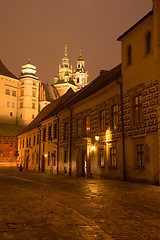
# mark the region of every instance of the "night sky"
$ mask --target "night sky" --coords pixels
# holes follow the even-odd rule
[[[58,66],[64,54],[64,47],[66,43],[68,47],[68,56],[70,60],[70,64],[75,69],[80,49],[82,50],[82,56],[86,62],[86,66],[89,76],[89,82],[98,76],[101,69],[110,69],[121,62],[121,44],[116,39],[124,32],[134,24],[148,12],[152,9],[152,0],[0,0],[0,7],[1,11],[0,18],[0,31],[1,53],[0,57],[5,66],[19,78],[21,70],[21,66],[26,63],[31,59],[31,63],[36,65],[39,78],[42,82],[51,84],[54,76],[58,74]]]

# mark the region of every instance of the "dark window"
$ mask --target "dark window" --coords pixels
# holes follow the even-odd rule
[[[21,89],[20,94],[20,96],[24,96],[24,89]]]
[[[46,128],[44,128],[43,131],[43,141],[46,141]]]
[[[24,138],[23,141],[22,148],[24,148]]]
[[[37,146],[39,143],[39,134],[37,134]]]
[[[148,32],[147,36],[146,37],[146,52],[147,54],[151,52],[151,32]]]
[[[48,152],[48,166],[50,166],[50,152]]]
[[[10,112],[10,116],[12,117],[13,116],[13,112]]]
[[[9,89],[5,89],[7,90],[5,91],[6,95],[10,95],[10,90]]]
[[[53,163],[53,166],[57,165],[56,164],[56,151],[54,151],[54,153],[52,155],[53,161],[52,159]]]
[[[100,132],[106,131],[105,130],[105,110],[101,110],[103,111],[100,111]]]
[[[67,140],[68,138],[68,122],[64,123],[64,140]]]
[[[51,140],[51,131],[52,127],[50,125],[48,128],[48,140]]]
[[[117,129],[118,125],[118,104],[114,105],[112,107],[112,127],[115,129]]]
[[[137,147],[137,167],[144,167],[143,151],[143,144],[139,144],[135,147]]]
[[[57,138],[57,124],[55,122],[54,127],[54,139]]]
[[[26,138],[26,147],[28,147],[28,138]]]
[[[133,109],[134,107],[133,111],[134,121],[135,124],[143,122],[142,121],[142,95],[137,95],[139,96],[134,97],[134,105]]]
[[[86,116],[85,119],[85,136],[89,136],[90,134],[90,116]]]
[[[104,148],[99,148],[99,165],[100,167],[104,167]]]
[[[67,163],[68,161],[68,151],[66,150],[64,150],[64,163]]]
[[[111,147],[110,150],[110,166],[112,167],[116,167],[117,163],[116,151],[116,147]]]
[[[16,91],[12,91],[12,96],[16,96]]]
[[[40,154],[36,153],[36,164],[38,164],[39,160],[39,155]]]
[[[32,164],[34,164],[34,153],[32,153]]]
[[[33,145],[35,145],[36,140],[36,136],[34,135],[33,141]]]
[[[34,119],[34,115],[32,115],[32,119]]]
[[[35,109],[36,104],[34,103],[32,103],[32,108]]]
[[[23,102],[20,102],[20,108],[23,108]]]
[[[77,137],[81,137],[82,127],[82,123],[80,118],[78,119],[77,120]]]
[[[29,145],[31,148],[31,137],[29,137]]]
[[[129,62],[127,62],[129,66],[130,65],[132,64],[132,49],[131,45],[129,45],[127,51],[127,59],[128,57],[127,61]]]
[[[77,78],[77,83],[79,83],[79,78]]]

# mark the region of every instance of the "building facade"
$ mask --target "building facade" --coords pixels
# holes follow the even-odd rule
[[[160,109],[159,105],[160,59],[160,2],[157,0],[153,0],[153,9],[117,39],[121,41],[122,51],[122,63],[108,72],[104,71],[92,82],[76,93],[67,92],[65,102],[64,97],[59,99],[59,104],[52,107],[46,115],[37,122],[41,137],[39,144],[39,170],[52,172],[54,174],[62,174],[72,176],[100,177],[151,183],[151,184],[160,185],[160,166],[159,123]],[[25,143],[27,133],[33,139],[32,132],[36,130],[35,124],[29,126],[18,137],[19,151],[21,159],[25,156],[21,147],[20,143],[23,138]],[[34,159],[29,167],[33,169],[37,169]],[[30,154],[30,158],[33,152],[31,147]]]

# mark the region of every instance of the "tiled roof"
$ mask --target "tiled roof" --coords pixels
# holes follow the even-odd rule
[[[0,136],[8,137],[11,136],[15,136],[21,132],[24,128],[24,127],[13,124],[0,123]]]
[[[60,109],[67,100],[69,98],[73,96],[74,94],[73,90],[70,88],[64,95],[57,99],[52,102],[42,109],[40,112],[32,122],[18,135],[22,135],[21,134],[31,130],[39,126],[40,123],[44,120],[48,118],[48,114],[49,116],[51,115],[52,117],[52,113],[56,111],[56,109]]]
[[[117,40],[119,41],[130,32],[141,23],[147,18],[152,15],[153,15],[153,10],[152,10],[148,13],[135,24],[120,36],[119,36]]]
[[[0,59],[0,75],[2,75],[13,78],[17,79],[17,77],[8,70],[4,65]]]

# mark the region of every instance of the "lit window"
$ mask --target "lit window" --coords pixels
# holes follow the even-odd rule
[[[105,130],[105,110],[101,110],[103,111],[100,111],[100,132],[106,131]]]
[[[143,144],[138,144],[137,146],[136,144],[137,150],[137,167],[141,167],[140,168],[142,167],[143,169],[144,165],[144,161],[143,150]]]
[[[86,116],[85,119],[85,136],[89,136],[90,134],[90,116]]]
[[[10,95],[10,90],[9,89],[5,89],[7,90],[5,91],[6,95]]]
[[[104,148],[99,148],[99,165],[100,167],[104,167]]]
[[[129,45],[127,51],[127,60],[128,66],[132,64],[132,49],[131,45]]]
[[[116,149],[116,147],[111,147],[110,150],[110,166],[112,167],[116,167],[117,163]]]
[[[146,54],[150,53],[151,51],[151,32],[148,32],[146,36]]]
[[[134,97],[133,101],[134,99],[134,104],[133,109],[134,107],[133,111],[134,110],[133,112],[134,116],[134,122],[135,124],[143,122],[142,121],[142,95],[137,95],[139,96]]]
[[[114,105],[112,107],[112,127],[115,129],[117,129],[118,125],[118,104]]]

